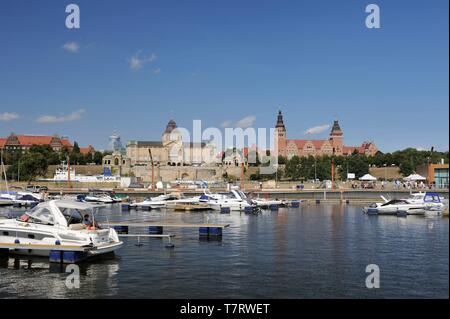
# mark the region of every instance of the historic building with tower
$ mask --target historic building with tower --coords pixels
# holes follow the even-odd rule
[[[215,163],[216,151],[215,147],[213,143],[207,142],[196,143],[190,142],[183,142],[183,137],[175,122],[172,118],[167,124],[160,141],[142,141],[132,140],[127,142],[125,150],[121,147],[120,138],[116,133],[110,138],[111,145],[114,145],[112,154],[108,155],[103,158],[103,165],[115,172],[128,172],[134,167],[145,166],[150,165],[152,161],[155,166],[199,166],[205,164]]]
[[[334,121],[330,134],[328,139],[320,140],[292,139],[288,139],[286,133],[286,128],[284,124],[282,112],[279,111],[275,128],[274,139],[275,145],[278,155],[288,158],[292,158],[294,156],[304,157],[305,156],[322,156],[326,155],[347,156],[356,153],[371,156],[375,155],[378,151],[376,145],[372,142],[364,142],[359,146],[344,146],[343,132],[337,120]]]

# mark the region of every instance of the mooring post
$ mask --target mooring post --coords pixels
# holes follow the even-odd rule
[[[221,237],[222,235],[222,228],[218,227],[210,227],[209,230],[209,236],[216,237]]]
[[[63,261],[63,251],[57,250],[51,250],[49,256],[49,261],[53,263],[62,263]]]
[[[67,263],[70,264],[79,262],[87,258],[88,254],[86,252],[78,251],[64,251],[62,255],[63,263]]]
[[[199,236],[202,237],[208,237],[209,233],[209,227],[199,227]]]
[[[294,201],[291,201],[291,207],[296,208],[300,207],[300,201],[296,200],[292,200]]]

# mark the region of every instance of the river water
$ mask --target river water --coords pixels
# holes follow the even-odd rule
[[[62,266],[49,264],[47,259],[24,259],[4,258],[0,260],[0,298],[229,298],[449,298],[449,218],[409,216],[404,218],[389,216],[368,216],[363,214],[360,205],[330,204],[306,204],[298,208],[283,208],[276,212],[265,211],[258,215],[247,215],[242,213],[220,214],[216,212],[182,213],[167,211],[121,211],[119,204],[100,210],[101,219],[122,220],[142,219],[153,221],[194,223],[228,223],[231,227],[224,229],[222,240],[199,240],[198,229],[166,228],[163,232],[177,235],[173,240],[175,247],[171,249],[165,247],[166,239],[146,238],[141,239],[142,246],[137,246],[136,238],[124,238],[124,246],[112,257],[89,261],[80,265],[81,277],[80,288],[68,289],[65,283],[68,275]],[[366,266],[376,264],[380,270],[380,289],[370,289],[366,288]],[[146,231],[138,228],[129,230],[134,233]],[[1,208],[3,213],[9,209]]]

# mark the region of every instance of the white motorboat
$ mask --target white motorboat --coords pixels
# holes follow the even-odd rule
[[[411,198],[401,199],[396,199],[388,200],[383,197],[384,203],[372,203],[368,206],[363,208],[364,212],[369,214],[390,215],[395,215],[402,213],[409,215],[423,215],[428,212],[434,212],[439,213],[443,211],[445,207],[441,200],[441,198],[438,193],[427,192],[425,193],[419,193],[411,194]]]
[[[220,210],[223,208],[228,208],[232,211],[244,211],[248,209],[256,209],[257,207],[256,203],[249,199],[242,191],[238,190],[232,190],[226,194],[216,194],[206,193],[200,197],[200,202],[204,202],[208,203],[213,210]]]
[[[76,174],[74,167],[71,167],[63,161],[57,168],[53,177],[49,179],[42,179],[43,181],[58,182],[68,182],[70,177],[70,182],[91,183],[105,183],[116,182],[120,183],[122,177],[118,176],[96,175],[84,175]]]
[[[1,206],[3,202],[3,206],[9,205],[32,206],[37,204],[42,201],[42,195],[30,192],[17,191],[19,192],[13,191],[9,191],[1,193],[0,194],[0,204]]]
[[[3,198],[1,194],[0,197],[0,206],[10,206],[14,205],[14,200],[10,198],[4,197]]]
[[[254,203],[256,203],[257,206],[263,208],[267,208],[273,205],[282,206],[288,205],[287,204],[287,202],[282,200],[274,199],[275,200],[269,199],[256,198],[252,199]]]
[[[96,224],[94,217],[96,206],[90,204],[67,200],[54,200],[37,205],[35,208],[16,219],[4,219],[0,220],[0,243],[5,245],[19,243],[22,245],[48,245],[51,247],[56,247],[53,245],[72,246],[79,248],[87,248],[88,257],[113,252],[123,245],[114,229],[110,228],[100,229]],[[24,255],[49,256],[51,248],[45,249],[10,249],[10,253]],[[88,227],[83,224],[83,218],[86,214],[90,216],[93,225]]]
[[[144,201],[131,204],[130,207],[144,208],[155,209],[166,208],[164,207],[172,208],[180,204],[190,204],[199,203],[199,197],[184,197],[182,193],[173,193],[160,195],[158,196],[146,199]]]
[[[81,201],[87,202],[98,203],[111,204],[115,202],[114,199],[112,199],[110,195],[106,193],[90,193],[87,195],[81,195],[77,198]]]

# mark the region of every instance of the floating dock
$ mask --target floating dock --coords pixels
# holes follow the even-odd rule
[[[203,223],[205,224],[197,223],[170,223],[148,222],[144,221],[140,222],[135,221],[131,222],[119,222],[110,222],[102,225],[114,228],[119,234],[128,234],[129,227],[133,227],[148,228],[149,234],[155,234],[159,235],[163,234],[163,230],[167,227],[178,228],[195,228],[199,229],[199,237],[208,237],[217,238],[222,236],[223,229],[229,227],[229,224],[213,224]]]

